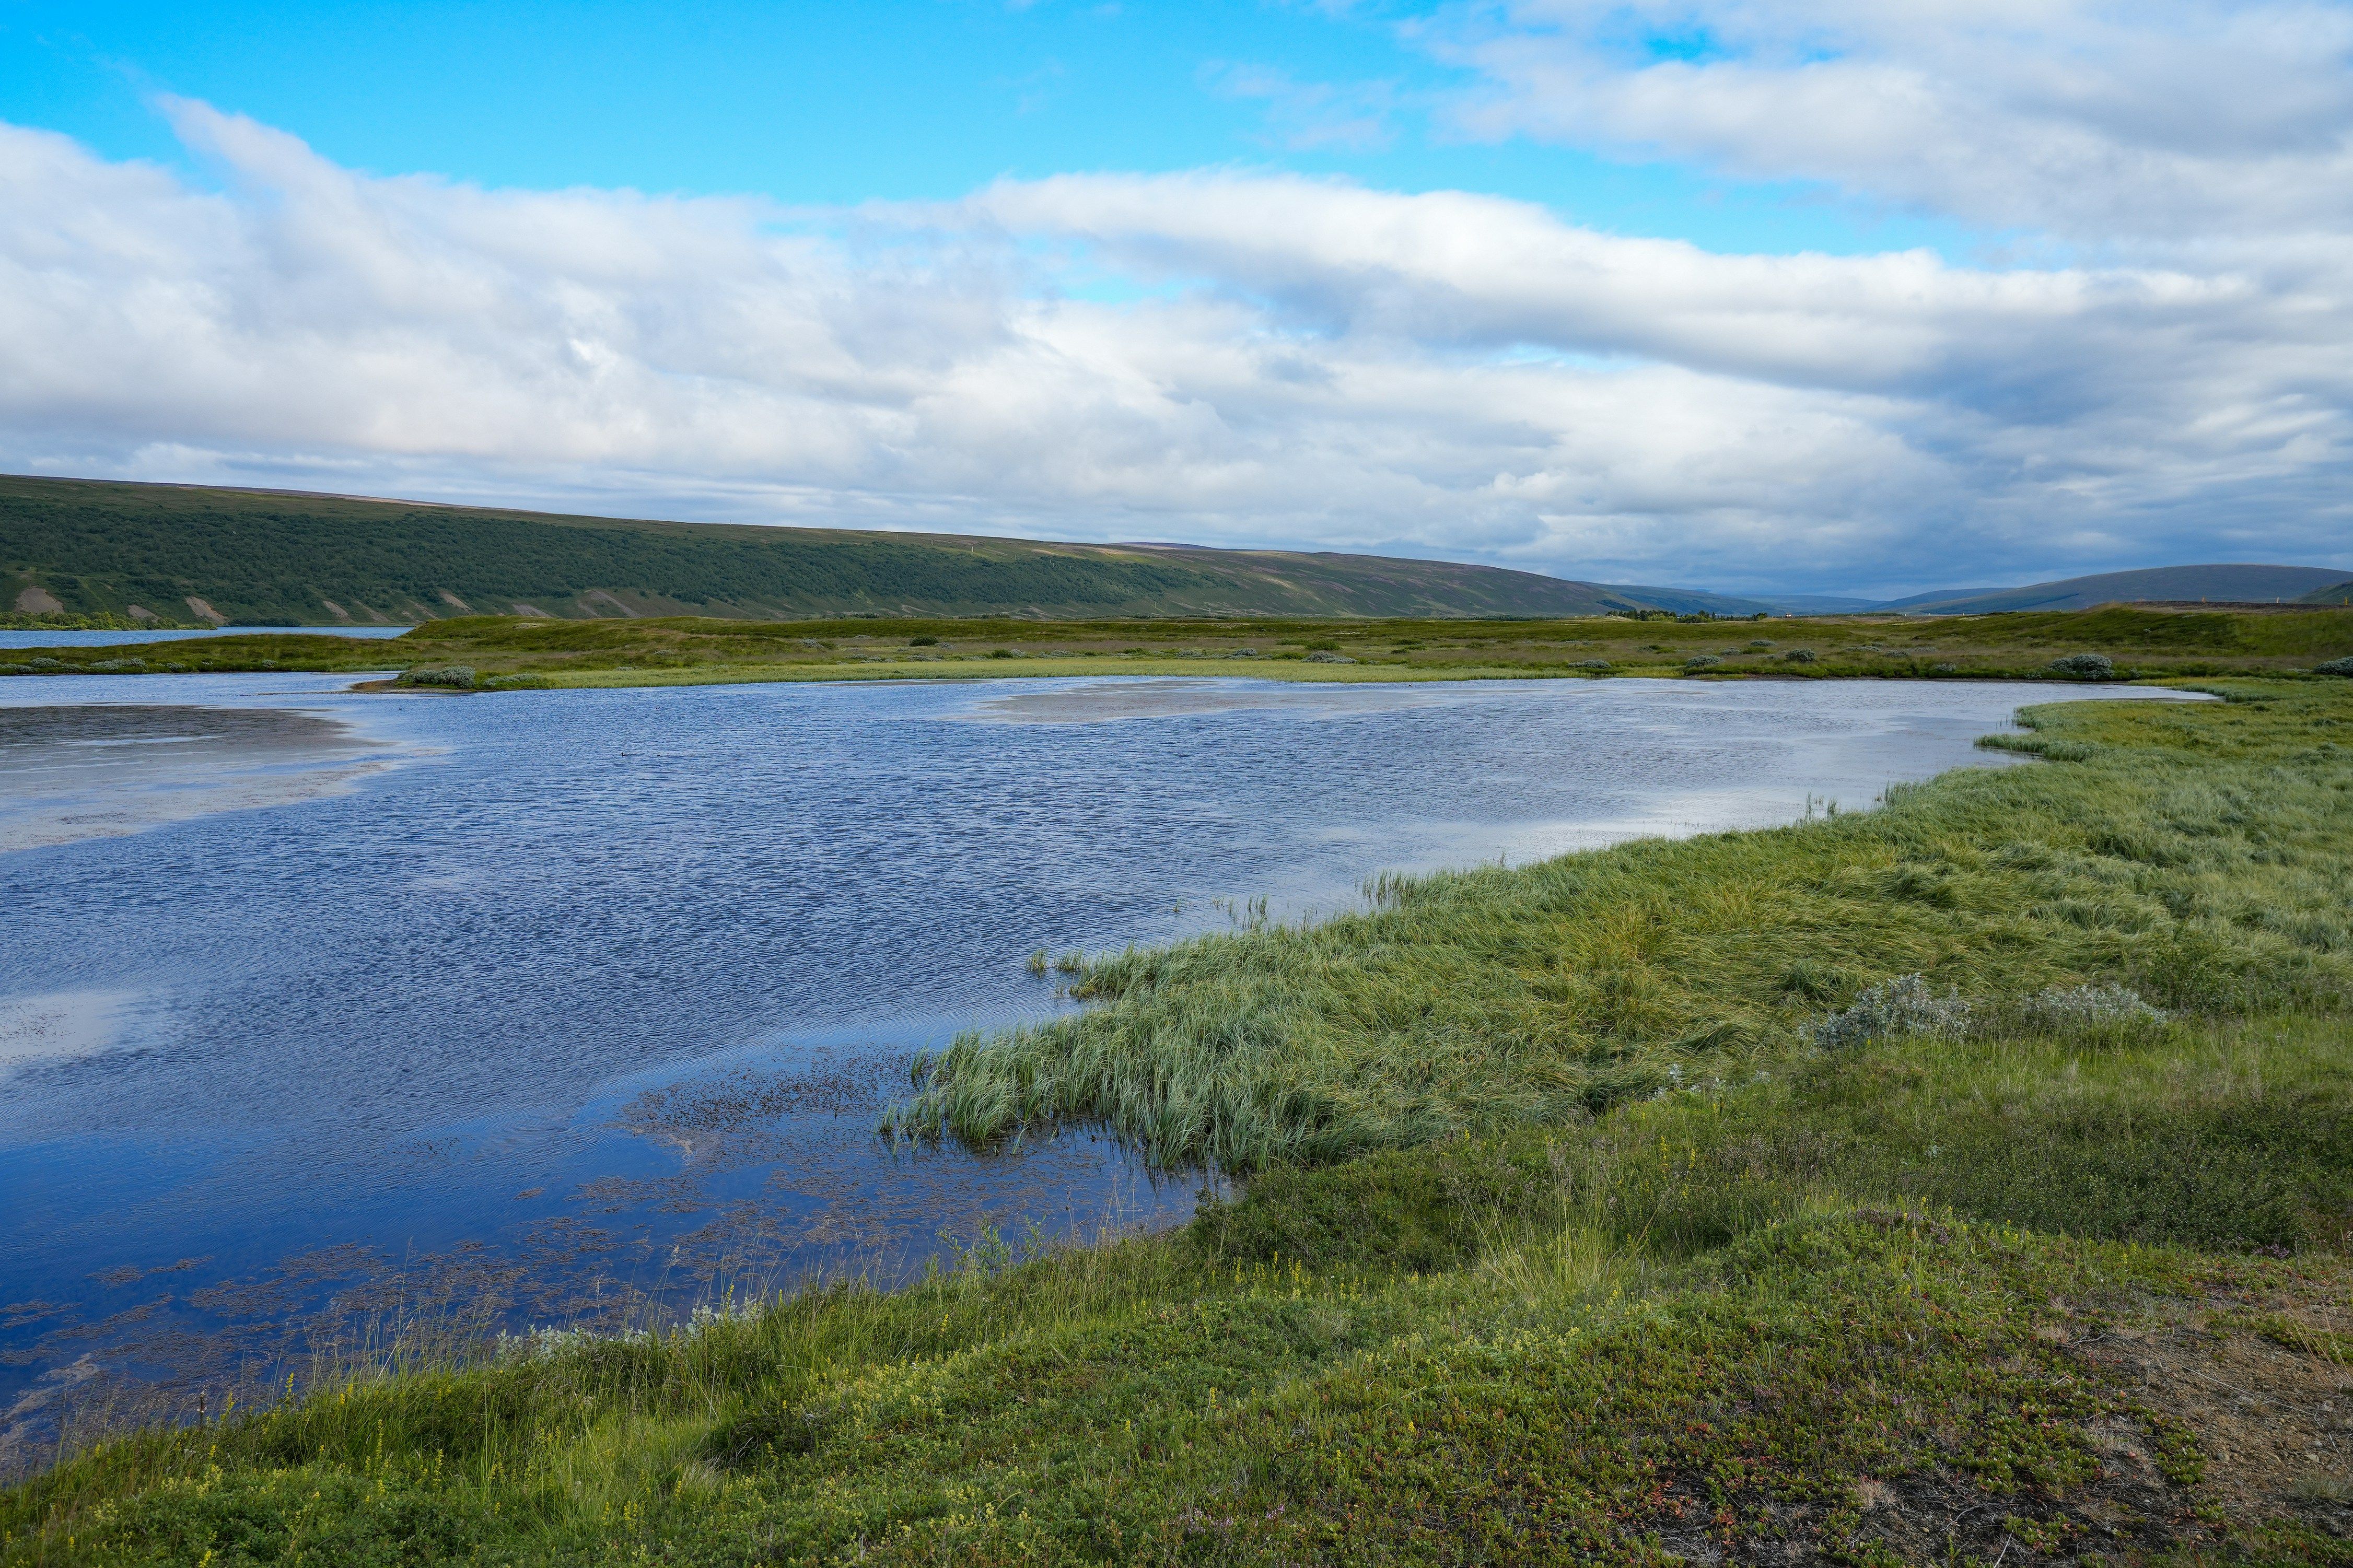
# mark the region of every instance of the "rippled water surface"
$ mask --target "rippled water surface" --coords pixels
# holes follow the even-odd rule
[[[987,1225],[1058,1235],[1183,1217],[1198,1182],[1149,1179],[1113,1145],[1077,1131],[994,1154],[895,1150],[871,1136],[914,1049],[1056,1005],[1028,953],[1155,942],[1226,921],[1219,902],[1262,896],[1294,919],[1343,905],[1371,873],[1539,856],[1626,837],[1787,821],[1825,797],[1862,807],[1888,783],[1994,758],[1969,742],[2052,689],[1984,684],[1576,681],[1305,687],[1230,679],[746,686],[448,697],[346,694],[328,677],[14,679],[0,694],[0,1444],[44,1441],[72,1390],[126,1373],[195,1387],[301,1351],[321,1323],[488,1303],[510,1324],[593,1317],[642,1289],[681,1295],[839,1268],[902,1269]]]

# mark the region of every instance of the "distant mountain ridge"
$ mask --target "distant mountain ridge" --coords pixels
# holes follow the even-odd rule
[[[831,615],[1026,616],[1058,618],[1199,616],[1564,616],[1736,602],[1663,590],[1666,602],[1612,588],[1496,567],[1344,553],[1211,549],[1173,544],[1092,545],[993,538],[613,519],[280,491],[0,476],[0,611],[125,616],[174,621],[399,624],[480,613],[578,618],[680,615],[788,620]]]
[[[1928,615],[1977,615],[2012,611],[2079,609],[2113,602],[2165,602],[2284,603],[2309,602],[2306,596],[2344,584],[2348,574],[2343,569],[2257,564],[2205,564],[2162,567],[2097,574],[2003,589],[1950,590],[1882,603],[1873,608]]]

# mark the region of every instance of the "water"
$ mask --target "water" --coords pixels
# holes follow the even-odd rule
[[[0,649],[30,649],[62,647],[100,647],[173,641],[219,636],[269,635],[321,635],[368,639],[394,638],[412,629],[406,626],[229,626],[217,629],[94,630],[25,629],[0,628]]]
[[[1543,856],[1630,837],[1785,822],[1825,798],[1862,808],[1889,783],[2003,759],[1970,747],[2021,700],[2099,693],[1974,683],[1569,681],[1312,687],[1221,679],[749,686],[459,696],[349,694],[346,678],[290,675],[0,680],[0,1449],[47,1442],[69,1392],[127,1373],[188,1390],[257,1376],[326,1325],[446,1302],[489,1305],[507,1325],[611,1317],[650,1290],[666,1300],[832,1270],[900,1273],[989,1226],[1061,1236],[1182,1219],[1198,1180],[1157,1178],[1083,1130],[996,1153],[894,1149],[871,1135],[915,1048],[1058,1005],[1027,954],[1158,942],[1229,919],[1219,903],[1261,896],[1291,919],[1342,907],[1371,873]]]

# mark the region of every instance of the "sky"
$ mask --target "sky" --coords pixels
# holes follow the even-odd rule
[[[863,4],[0,4],[0,469],[483,501],[622,515],[1357,551],[1486,562],[1589,580],[1882,595],[2197,561],[2353,562],[2353,4],[1901,0],[868,0]]]

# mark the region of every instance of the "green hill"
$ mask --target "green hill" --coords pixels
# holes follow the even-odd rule
[[[2353,579],[2317,590],[2304,596],[2298,603],[2306,605],[2353,605]]]
[[[257,624],[415,623],[475,613],[571,619],[695,615],[760,620],[853,614],[1153,617],[1175,616],[1574,616],[1649,606],[1613,589],[1483,566],[1346,554],[1217,550],[1163,544],[1084,545],[975,537],[624,520],[282,492],[0,476],[0,612]]]

